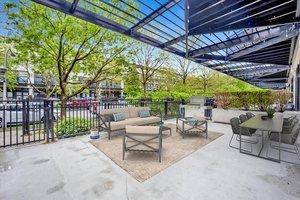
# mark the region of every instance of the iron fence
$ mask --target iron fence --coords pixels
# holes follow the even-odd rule
[[[149,107],[155,114],[162,114],[164,119],[172,118],[178,115],[179,107],[180,102],[174,101],[144,101],[133,99],[128,100],[104,101],[99,102],[95,100],[71,100],[62,105],[62,101],[54,100],[22,100],[0,101],[0,147],[4,147],[22,144],[45,141],[54,140],[55,137],[62,138],[83,134],[87,134],[93,128],[97,129],[99,123],[98,118],[98,114],[104,109],[131,107]]]

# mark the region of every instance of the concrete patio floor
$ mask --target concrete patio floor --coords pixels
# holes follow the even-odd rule
[[[45,145],[41,144],[2,150],[0,154],[0,200],[15,200],[24,199],[28,200],[53,199],[110,199],[115,200],[128,199],[132,200],[157,199],[187,200],[210,199],[228,199],[232,200],[239,199],[289,200],[300,199],[300,166],[284,163],[277,163],[242,154],[235,149],[227,147],[232,133],[229,125],[209,122],[209,130],[224,133],[221,137],[183,159],[156,175],[141,184],[88,142],[88,136],[84,136],[61,140],[55,143]]]

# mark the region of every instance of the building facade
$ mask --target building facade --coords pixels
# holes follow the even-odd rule
[[[15,71],[16,75],[16,85],[13,89],[9,89],[5,80],[5,75],[6,69],[2,67],[0,70],[0,88],[1,86],[0,99],[3,100],[17,100],[26,99],[30,96],[35,99],[39,99],[44,98],[44,95],[35,89],[36,88],[41,91],[45,90],[45,87],[43,77],[37,74],[29,73],[21,66]],[[122,82],[119,83],[110,81],[105,81],[98,84],[92,84],[88,90],[77,95],[74,99],[88,98],[92,98],[92,99],[96,98],[100,93],[100,97],[104,99],[109,98],[119,98],[123,97],[123,89],[124,87]],[[59,94],[55,94],[51,97],[59,98]],[[34,87],[31,85],[34,84]]]

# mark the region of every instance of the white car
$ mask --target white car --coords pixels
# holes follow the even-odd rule
[[[34,103],[30,102],[29,106],[29,110],[27,107],[24,108],[28,110],[28,116],[23,116],[23,110],[24,110],[22,104],[18,103],[14,103],[0,104],[0,127],[7,127],[13,125],[22,124],[23,120],[23,117],[25,117],[24,118],[28,117],[28,122],[31,123],[43,122],[44,116],[44,110],[43,103]],[[55,114],[53,114],[53,118],[55,121]]]

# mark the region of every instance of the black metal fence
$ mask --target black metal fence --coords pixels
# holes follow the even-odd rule
[[[152,101],[130,100],[106,101],[101,102],[93,100],[72,100],[63,105],[59,100],[16,100],[14,101],[0,101],[0,147],[4,147],[22,144],[45,141],[54,140],[55,137],[62,138],[83,134],[87,134],[92,128],[98,128],[98,114],[104,109],[145,106],[150,108],[155,113],[161,113],[164,119],[172,118],[178,115],[180,101]]]

